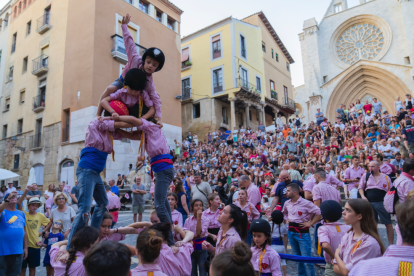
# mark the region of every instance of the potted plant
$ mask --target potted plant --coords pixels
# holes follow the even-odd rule
[[[192,62],[188,61],[186,61],[185,64],[185,66],[190,67],[188,66],[192,66]]]

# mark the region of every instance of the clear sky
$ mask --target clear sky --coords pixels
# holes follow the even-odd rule
[[[315,17],[318,23],[321,21],[331,1],[332,0],[316,0],[312,1],[306,0],[224,0],[211,0],[207,1],[197,0],[169,0],[184,11],[181,18],[181,35],[185,36],[223,19],[232,16],[238,19],[242,19],[262,10],[283,42],[285,46],[295,61],[291,67],[292,73],[292,82],[295,87],[303,84],[303,72],[300,45],[298,34],[302,31],[304,20]],[[358,4],[360,0],[348,0],[348,6],[349,8]],[[4,6],[9,0],[0,0],[0,7]],[[123,1],[121,0],[112,0],[115,1]]]

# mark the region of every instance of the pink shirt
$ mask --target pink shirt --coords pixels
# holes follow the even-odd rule
[[[255,206],[261,202],[261,195],[260,191],[254,183],[253,183],[248,187],[247,191],[248,197],[249,202],[250,202]]]
[[[135,96],[132,96],[128,93],[126,88],[123,88],[118,90],[110,95],[110,101],[119,100],[122,102],[128,107],[130,108],[139,103],[139,95]],[[146,106],[149,107],[153,106],[153,102],[150,100],[149,96],[145,93],[140,93],[141,97]]]
[[[318,228],[318,241],[321,247],[324,242],[328,243],[331,247],[334,252],[338,247],[341,242],[342,237],[343,237],[351,227],[339,222],[334,222],[332,223],[326,223]],[[327,254],[324,250],[324,255],[326,262],[327,263],[331,263],[331,258],[329,254]]]
[[[216,256],[222,252],[233,249],[232,248],[236,243],[237,241],[241,241],[240,235],[237,232],[234,227],[231,227],[224,236],[223,234],[223,230],[221,228],[219,231],[217,238],[215,254]]]
[[[411,190],[414,190],[414,181],[413,177],[406,173],[402,172],[399,178],[395,180],[395,182],[393,184],[394,187],[397,187],[397,189],[399,197],[399,202],[405,202],[406,198],[408,194]]]
[[[111,141],[110,134],[111,134],[114,140],[122,140],[123,136],[117,133],[115,133],[114,122],[113,120],[106,120],[102,122],[94,118],[89,124],[86,132],[85,139],[85,147],[92,147],[97,149],[102,152],[111,153],[113,149],[113,146]]]
[[[134,276],[148,276],[148,272],[153,272],[153,276],[168,276],[168,275],[163,273],[159,265],[157,264],[138,264],[140,265],[131,270],[131,275]]]
[[[391,275],[408,275],[406,274],[399,274],[400,265],[405,266],[402,262],[414,263],[414,246],[406,246],[390,245],[386,250],[383,256],[381,257],[371,259],[362,261],[355,265],[351,272],[350,271],[349,276],[366,275],[386,276]],[[412,269],[409,275],[414,276],[414,269]]]
[[[68,271],[68,275],[75,276],[86,276],[85,268],[84,268],[83,264],[84,254],[78,251],[76,254],[76,259],[71,265]],[[54,268],[54,275],[59,276],[64,276],[66,272],[66,266],[67,266],[66,262],[64,263],[60,262],[55,262],[55,258],[59,249],[58,247],[52,247],[49,253],[50,257],[50,263],[53,268]]]
[[[267,244],[265,248],[265,252],[261,263],[260,262],[260,255],[262,254],[262,250],[255,246],[251,248],[252,254],[251,262],[253,266],[255,271],[259,271],[259,267],[261,266],[261,272],[264,273],[270,273],[274,276],[282,276],[280,264],[280,257],[278,253],[268,245]]]
[[[303,183],[303,190],[306,191],[312,192],[313,187],[317,184],[315,178],[314,180],[314,175],[312,175],[304,182]],[[343,182],[339,180],[335,177],[331,175],[328,174],[327,173],[325,182],[330,185],[336,188],[338,186],[343,186]]]
[[[319,182],[316,186],[315,185],[312,191],[313,199],[314,201],[319,200],[321,200],[321,203],[327,200],[333,200],[339,202],[340,202],[341,199],[339,190],[328,184],[324,181]]]
[[[184,228],[192,232],[196,235],[196,232],[197,220],[195,216],[190,216],[192,217],[187,218],[184,224]],[[197,238],[202,238],[207,237],[208,233],[208,227],[210,223],[209,219],[206,217],[202,215],[201,218],[201,226],[202,230],[200,236]]]
[[[377,189],[382,190],[386,192],[389,190],[389,186],[391,188],[392,183],[389,177],[381,172],[381,176],[378,182],[377,183],[372,173],[369,177],[367,183],[365,183],[366,175],[365,173],[361,178],[360,183],[358,189],[364,189],[365,191],[371,189]]]
[[[365,233],[358,239],[353,239],[354,232],[350,231],[343,236],[341,240],[341,252],[340,256],[342,260],[346,265],[346,269],[349,271],[360,261],[379,257],[382,255],[380,246],[378,242],[371,236]],[[361,242],[358,247],[357,244],[360,240]],[[337,261],[334,259],[334,264]]]
[[[191,255],[194,250],[193,246],[189,243],[185,243],[182,247],[179,247],[179,252],[174,255],[171,249],[167,244],[163,244],[160,253],[160,255],[155,262],[158,264],[162,271],[170,276],[185,276],[191,274]]]
[[[118,196],[110,191],[107,192],[108,202],[107,209],[109,210],[117,208],[118,209],[120,209],[121,206],[120,199]]]
[[[47,208],[51,209],[51,208],[54,203],[54,197],[52,196],[48,198],[45,203],[45,208]]]
[[[282,211],[284,215],[284,220],[289,220],[289,222],[299,223],[306,222],[310,221],[313,215],[321,215],[320,208],[315,205],[312,202],[301,197],[294,203],[291,199],[285,202]]]
[[[159,127],[159,126],[153,123],[141,118],[143,124],[137,128],[145,133],[145,149],[148,154],[150,158],[163,154],[169,154],[170,152],[168,144],[163,132]]]
[[[354,165],[351,165],[350,167],[345,170],[344,177],[347,179],[353,179],[362,178],[365,172],[365,170],[359,166],[355,169]],[[348,184],[348,188],[350,192],[355,186],[358,187],[359,182],[352,182]]]
[[[114,233],[112,234],[108,236],[108,235],[101,239],[99,242],[108,241],[113,241],[118,242],[122,240],[125,240],[126,236],[125,234],[118,233]],[[140,228],[141,232],[144,228]]]
[[[210,207],[203,212],[203,216],[207,217],[208,218],[210,222],[208,228],[220,228],[221,226],[220,222],[217,221],[218,217],[220,213],[220,211],[221,210],[217,209],[216,212],[212,212],[210,209]]]
[[[251,223],[253,219],[254,220],[257,219],[260,217],[260,213],[259,212],[253,204],[248,201],[247,202],[244,207],[241,207],[241,205],[237,200],[234,204],[242,209],[242,210],[247,212],[248,222]]]
[[[172,221],[174,225],[179,225],[181,228],[183,224],[183,218],[182,214],[175,209],[175,210],[171,212],[172,217]]]
[[[128,61],[124,68],[122,72],[122,76],[125,76],[127,72],[131,69],[136,68],[142,68],[142,58],[137,51],[135,42],[133,38],[129,32],[127,25],[122,24],[121,27],[123,34],[124,43],[127,55]],[[155,86],[153,80],[152,75],[147,77],[147,84],[143,92],[147,93],[154,105],[155,111],[155,117],[161,118],[161,100],[158,94],[155,90]]]
[[[387,163],[383,163],[380,167],[381,174],[382,173],[386,174],[390,174],[392,173],[392,169]]]

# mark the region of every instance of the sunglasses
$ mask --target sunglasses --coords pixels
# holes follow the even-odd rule
[[[59,222],[55,222],[53,223],[61,226],[63,225],[63,224]]]

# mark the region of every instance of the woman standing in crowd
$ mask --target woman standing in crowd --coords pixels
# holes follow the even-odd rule
[[[51,210],[50,218],[50,222],[46,228],[45,228],[44,232],[47,233],[53,224],[54,219],[55,220],[61,220],[63,221],[63,225],[62,232],[66,239],[67,238],[69,234],[71,229],[72,223],[76,215],[75,211],[69,206],[67,206],[67,197],[64,193],[60,192],[59,192],[55,194],[54,199],[54,203],[58,207],[52,211]]]
[[[184,191],[183,183],[180,179],[176,179],[175,188],[174,187],[174,192],[177,196],[178,199],[177,204],[177,211],[181,213],[183,221],[184,223],[186,220],[190,215],[189,209],[188,206],[188,199],[185,189]],[[184,225],[179,225],[182,226]]]

